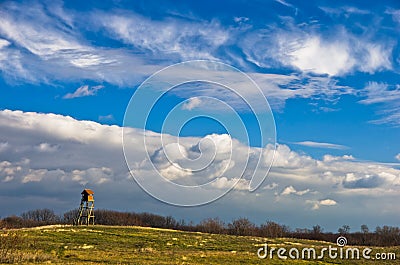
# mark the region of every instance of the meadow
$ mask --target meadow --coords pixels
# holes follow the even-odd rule
[[[257,255],[257,250],[267,242],[269,248],[273,247],[278,248],[283,247],[287,249],[296,248],[300,250],[307,247],[313,247],[319,250],[324,247],[337,245],[328,242],[285,238],[277,238],[273,239],[248,236],[221,235],[196,232],[185,232],[173,230],[140,227],[100,226],[79,226],[54,225],[34,228],[4,230],[0,232],[0,263],[31,264],[136,264],[269,264],[400,264],[400,247],[373,247],[370,255],[373,259],[375,253],[396,253],[396,260],[380,261],[374,260],[330,259],[327,254],[323,259],[313,260],[280,260],[275,253],[273,258],[260,259]]]

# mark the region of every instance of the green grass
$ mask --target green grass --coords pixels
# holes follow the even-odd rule
[[[318,249],[330,245],[326,242],[282,238],[272,239],[253,237],[245,237],[176,231],[172,230],[135,227],[90,226],[86,227],[58,226],[60,227],[47,227],[7,231],[3,231],[2,239],[6,233],[10,239],[15,234],[21,241],[12,248],[12,256],[16,258],[10,261],[20,264],[37,263],[78,264],[201,264],[400,264],[398,260],[385,262],[373,260],[329,260],[327,254],[324,260],[281,260],[276,257],[272,260],[268,259],[259,259],[256,254],[258,247],[267,242],[269,247],[284,247],[288,249],[295,247],[300,250],[305,247],[313,246]],[[374,248],[372,253],[381,252],[395,252],[400,260],[400,246],[391,248]]]

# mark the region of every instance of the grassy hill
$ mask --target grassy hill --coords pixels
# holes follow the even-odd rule
[[[257,257],[257,250],[267,242],[269,248],[274,247],[296,248],[300,250],[306,247],[313,247],[320,249],[334,244],[324,242],[283,238],[277,239],[272,239],[244,236],[217,235],[194,232],[185,232],[163,229],[136,227],[96,226],[83,227],[63,226],[50,226],[37,228],[2,231],[0,235],[0,256],[1,262],[28,263],[84,264],[200,264],[400,264],[400,247],[386,248],[373,248],[371,256],[378,252],[396,252],[396,260],[387,261],[367,260],[363,259],[357,260],[330,260],[326,254],[323,260],[280,260],[275,253],[273,259],[261,259]]]

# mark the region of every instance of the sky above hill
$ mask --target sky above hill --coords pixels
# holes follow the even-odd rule
[[[296,227],[310,227],[317,224],[332,232],[345,223],[355,231],[364,223],[373,228],[378,225],[399,225],[400,175],[400,43],[400,3],[396,1],[270,1],[2,1],[0,7],[0,217],[35,208],[51,208],[61,212],[78,206],[80,190],[87,186],[95,190],[96,207],[130,211],[147,211],[197,221],[203,218],[218,216],[227,221],[244,216],[257,223],[270,220]],[[214,84],[197,84],[181,87],[164,94],[145,124],[133,123],[123,134],[124,115],[132,95],[140,89],[146,91],[142,99],[129,108],[133,118],[150,103],[146,101],[159,87],[139,87],[145,80],[165,67],[190,60],[208,60],[233,66],[255,80],[264,98],[243,87],[241,96],[250,100],[267,99],[275,120],[276,136],[276,153],[269,175],[256,191],[248,192],[249,176],[240,177],[239,166],[245,164],[243,153],[251,152],[250,165],[254,156],[271,150],[257,133],[256,118],[270,110],[258,104],[250,115],[237,95]],[[206,205],[188,208],[168,205],[148,195],[133,179],[129,172],[138,175],[159,193],[165,185],[153,180],[153,168],[146,162],[152,162],[166,178],[179,184],[200,183],[215,177],[211,189],[220,190],[236,185],[227,195]],[[179,155],[194,156],[201,151],[205,157],[215,155],[214,163],[201,175],[195,176],[194,170],[182,172],[176,165],[180,160]],[[169,119],[168,127],[162,127],[170,112],[177,109],[181,116],[196,113],[219,116],[227,125],[202,116],[183,125],[178,118]],[[246,126],[249,137],[248,141],[231,133],[223,126],[239,127],[227,113],[233,108]],[[132,150],[127,167],[122,146],[122,136],[128,134]],[[160,154],[160,138],[171,144],[172,158]],[[145,149],[136,144],[143,139],[143,128],[151,132]],[[262,172],[269,172],[268,160],[258,164]],[[177,192],[174,196],[182,201],[191,195]],[[189,75],[189,71],[176,74]],[[206,141],[214,143],[212,149]]]

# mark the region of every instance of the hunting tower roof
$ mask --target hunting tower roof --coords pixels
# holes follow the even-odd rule
[[[81,194],[93,195],[95,193],[90,189],[84,189]]]

